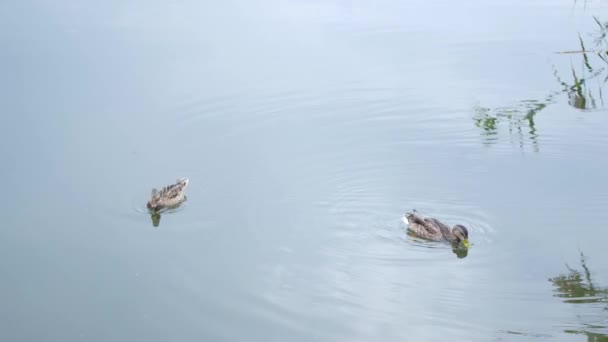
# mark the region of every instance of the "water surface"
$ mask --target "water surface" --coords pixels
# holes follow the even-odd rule
[[[606,234],[608,186],[605,180],[608,119],[603,99],[608,71],[605,34],[608,12],[604,2],[538,1],[457,2],[443,1],[285,1],[259,2],[107,2],[95,5],[26,1],[2,5],[0,12],[2,122],[0,178],[4,181],[0,235],[0,338],[7,341],[244,340],[356,341],[403,340],[523,341],[542,339],[565,341],[608,341]],[[473,245],[465,257],[458,257],[448,245],[432,243],[407,235],[401,216],[413,208],[451,224],[467,225]],[[163,213],[157,228],[144,206],[152,189],[184,176],[189,177],[188,201],[176,210]]]

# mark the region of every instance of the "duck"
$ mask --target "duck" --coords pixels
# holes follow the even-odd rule
[[[470,245],[468,238],[468,231],[465,226],[458,224],[451,229],[446,225],[435,218],[425,217],[415,210],[412,211],[414,212],[405,214],[404,220],[408,225],[408,229],[417,236],[422,238],[434,241],[444,241],[449,242],[455,245],[461,245],[468,249]]]
[[[151,210],[156,211],[166,208],[174,207],[182,203],[186,199],[185,192],[189,182],[188,178],[180,178],[173,184],[164,187],[159,190],[155,189],[157,188],[152,189],[151,198],[147,204],[147,208]]]

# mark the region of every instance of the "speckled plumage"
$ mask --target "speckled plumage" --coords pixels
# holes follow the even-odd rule
[[[467,241],[464,243],[468,244],[468,231],[463,225],[456,225],[451,229],[446,225],[434,218],[427,218],[422,215],[413,209],[413,213],[407,213],[405,216],[409,230],[419,237],[430,240],[437,241],[446,241],[456,243]]]
[[[164,187],[159,191],[153,188],[150,201],[147,204],[148,209],[159,210],[164,208],[171,207],[175,206],[181,203],[186,199],[185,195],[185,191],[187,187],[189,182],[188,178],[182,178],[177,180],[175,184]]]

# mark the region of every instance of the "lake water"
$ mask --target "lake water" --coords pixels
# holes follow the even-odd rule
[[[110,1],[88,4],[78,1],[25,1],[0,4],[0,124],[0,175],[4,190],[0,200],[0,341],[355,341],[608,341],[608,209],[608,115],[603,97],[608,72],[607,1],[361,1],[357,0],[181,1]],[[448,223],[468,226],[472,245],[466,255],[456,255],[448,245],[420,240],[408,234],[401,215],[414,208]],[[145,206],[151,190],[185,176],[190,178],[186,204],[162,214],[156,228]]]

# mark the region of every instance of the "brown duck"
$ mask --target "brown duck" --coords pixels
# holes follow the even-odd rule
[[[173,184],[163,187],[160,191],[153,188],[150,201],[148,201],[147,206],[148,209],[156,211],[166,208],[174,207],[182,203],[186,199],[185,192],[189,182],[188,178],[182,178],[177,180],[175,184]]]
[[[446,241],[455,244],[462,244],[465,248],[469,248],[468,232],[467,228],[462,225],[456,225],[451,229],[446,225],[434,218],[427,218],[422,215],[413,209],[413,213],[408,213],[404,216],[407,219],[408,229],[417,236],[426,239],[436,241]]]

